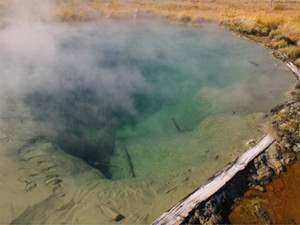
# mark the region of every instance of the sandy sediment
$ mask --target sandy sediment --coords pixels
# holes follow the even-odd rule
[[[0,141],[1,145],[0,166],[2,172],[0,176],[1,184],[0,192],[3,197],[0,206],[2,223],[77,223],[148,223],[152,221],[165,210],[174,204],[202,183],[216,171],[241,152],[247,146],[241,146],[240,138],[246,140],[249,134],[246,127],[250,128],[259,137],[266,129],[259,124],[268,120],[263,113],[244,116],[228,113],[209,117],[194,130],[194,140],[205,138],[200,135],[204,130],[210,135],[214,134],[216,138],[208,142],[209,146],[219,142],[225,137],[221,134],[239,131],[241,135],[225,142],[223,147],[228,146],[228,153],[224,152],[220,153],[216,152],[212,159],[205,163],[206,158],[203,158],[203,165],[196,169],[188,170],[174,178],[174,183],[165,182],[165,177],[160,174],[147,179],[137,178],[132,178],[114,181],[105,179],[104,175],[83,161],[64,152],[53,143],[40,137],[33,132],[34,127],[19,122],[17,126],[11,121],[1,121]],[[217,121],[221,126],[208,126],[213,121]],[[28,128],[27,137],[21,134]],[[20,128],[16,132],[15,127]]]

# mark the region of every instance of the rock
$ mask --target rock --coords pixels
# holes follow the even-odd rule
[[[203,206],[198,209],[195,210],[192,217],[188,220],[188,224],[224,224],[224,221],[222,215],[219,213],[221,212],[220,207],[217,203],[216,199],[213,197],[211,198],[203,204],[200,204]]]
[[[289,125],[285,123],[281,124],[277,127],[282,131],[288,131],[289,129]]]
[[[300,151],[300,144],[296,144],[293,148],[293,150],[295,153],[299,153]]]
[[[273,170],[275,175],[277,176],[281,174],[284,170],[284,166],[281,164],[279,160],[275,159],[270,159],[269,163],[268,164],[272,170]]]
[[[256,178],[258,182],[260,185],[264,185],[270,182],[273,174],[274,174],[274,173],[271,168],[264,166],[260,167],[257,171],[257,178]]]
[[[290,120],[287,125],[289,126],[289,130],[290,132],[294,132],[298,129],[299,123],[299,121],[297,121],[293,119],[294,120]]]
[[[281,52],[276,50],[277,51],[273,51],[271,54],[276,58],[284,62],[285,61],[288,59],[287,55]]]
[[[252,185],[251,187],[254,189],[258,190],[262,192],[265,192],[265,188],[263,186],[259,185]]]
[[[296,159],[297,158],[295,153],[292,151],[287,151],[282,154],[283,158],[282,161],[283,159],[284,164],[289,165],[293,163]]]
[[[258,204],[254,205],[254,206],[251,211],[252,215],[256,217],[258,222],[259,220],[260,222],[260,224],[272,224],[272,222],[270,218],[270,217],[266,211],[262,206],[261,204]]]
[[[269,157],[268,158],[268,166],[274,171],[277,176],[281,174],[281,173],[284,169],[284,168],[280,160],[282,157],[281,153],[281,149],[279,145],[274,145],[269,148],[267,152]]]

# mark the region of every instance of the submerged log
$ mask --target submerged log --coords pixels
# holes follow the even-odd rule
[[[246,168],[247,165],[257,156],[270,146],[275,140],[273,137],[266,133],[262,138],[255,146],[245,151],[244,153],[228,164],[222,169],[219,171],[204,184],[192,193],[180,201],[180,202],[156,219],[152,224],[181,224],[192,210],[198,206],[202,202],[206,200],[218,191],[240,171]]]
[[[192,129],[182,129],[178,124],[175,118],[176,117],[171,117],[171,119],[177,131],[181,132],[192,131]]]
[[[255,66],[259,66],[259,64],[252,61],[248,60],[248,62]]]
[[[125,218],[124,217],[121,213],[120,213],[114,209],[106,205],[102,204],[97,206],[102,210],[102,211],[104,215],[108,218],[113,220],[117,222]]]
[[[300,80],[300,72],[297,67],[297,66],[290,62],[286,63],[286,64],[296,76],[298,80],[299,78]]]
[[[171,119],[177,131],[181,132],[182,130],[178,124],[177,123],[174,117],[171,117]]]
[[[136,177],[134,170],[134,169],[131,157],[125,145],[123,145],[123,149],[125,153],[128,163],[133,179],[134,178]]]

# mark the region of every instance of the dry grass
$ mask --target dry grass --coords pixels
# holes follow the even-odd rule
[[[169,16],[172,18],[180,18],[184,15],[191,18],[190,22],[197,21],[197,19],[207,19],[224,20],[242,18],[250,18],[261,24],[272,28],[273,29],[280,25],[289,22],[292,26],[296,21],[300,21],[300,0],[276,3],[274,0],[273,8],[269,8],[269,1],[249,0],[170,0],[167,1],[163,0],[106,0],[69,0],[64,3],[61,3],[62,8],[71,8],[75,7],[76,11],[79,5],[80,6],[99,13],[103,15],[112,13],[116,15],[119,14],[132,14],[135,9],[138,8],[140,12],[145,12]],[[68,16],[68,13],[65,13],[63,9],[59,14]]]
[[[286,53],[289,48],[295,47],[295,45],[300,46],[300,0],[291,0],[279,1],[273,0],[273,7],[270,8],[268,0],[66,0],[64,1],[57,1],[59,5],[59,9],[55,14],[60,20],[67,21],[86,21],[100,18],[113,17],[133,17],[134,10],[139,9],[139,13],[148,13],[165,16],[172,20],[179,21],[185,23],[194,23],[204,19],[219,21],[228,26],[233,30],[244,34],[258,41],[262,42],[269,47],[274,48]]]
[[[255,0],[167,0],[129,0],[125,1],[117,0],[69,0],[61,6],[61,10],[58,14],[60,19],[65,20],[88,20],[92,18],[114,16],[114,17],[133,16],[133,12],[138,8],[140,13],[148,13],[167,16],[168,18],[185,23],[190,23],[197,22],[201,19],[206,19],[219,21],[226,25],[231,29],[249,36],[256,40],[261,42],[270,47],[281,51],[288,54],[291,60],[296,61],[297,57],[292,56],[291,52],[300,45],[300,0],[273,1],[273,7],[270,9],[269,1]]]
[[[300,58],[299,58],[294,61],[295,65],[298,65],[296,66],[300,67]]]
[[[78,8],[67,7],[62,9],[61,10],[59,14],[57,14],[57,15],[60,20],[67,21],[71,21],[69,20],[76,21],[87,21],[91,20],[91,16],[89,12],[86,10]]]

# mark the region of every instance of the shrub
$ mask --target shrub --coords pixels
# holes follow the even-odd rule
[[[255,24],[252,29],[251,32],[252,34],[262,36],[268,36],[270,31],[271,30],[267,27],[260,24]]]
[[[295,59],[300,58],[300,48],[296,46],[294,46],[287,49],[287,54],[290,58]]]
[[[273,39],[283,34],[282,33],[282,32],[278,30],[272,30],[269,34],[269,38],[272,39]]]
[[[278,38],[278,40],[282,40],[286,41],[289,45],[295,45],[296,43],[297,42],[293,40],[289,37],[285,35],[280,35]]]
[[[187,23],[191,21],[191,16],[187,15],[182,15],[181,17],[180,15],[179,21],[185,23]]]
[[[228,9],[238,9],[238,6],[236,4],[232,3],[228,3],[227,5]]]
[[[256,17],[256,22],[271,29],[272,30],[276,30],[279,25],[284,21],[284,18],[279,15],[277,16],[270,14],[272,15],[266,14],[260,14],[262,15],[258,15],[257,19]]]
[[[249,20],[236,20],[231,24],[230,29],[244,33],[253,35],[264,36],[268,36],[270,29],[267,27],[257,23],[255,21]]]
[[[275,49],[279,49],[288,47],[288,43],[284,40],[279,40],[279,41],[272,43],[271,46],[272,47]]]
[[[250,27],[244,24],[245,23],[241,23],[236,27],[237,29],[237,30],[244,33],[245,31],[245,33],[249,33],[250,31]]]
[[[281,11],[285,10],[285,6],[282,4],[277,4],[279,5],[275,5],[273,8],[273,10],[277,11]]]
[[[87,21],[91,19],[90,15],[86,12],[82,10],[78,9],[66,8],[65,10],[64,8],[58,16],[62,21]]]
[[[300,58],[297,58],[294,62],[295,65],[299,67],[300,67]]]

